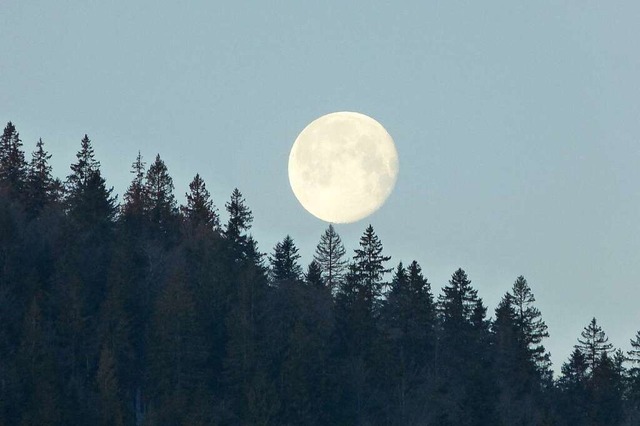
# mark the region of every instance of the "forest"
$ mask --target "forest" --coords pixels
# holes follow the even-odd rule
[[[186,192],[185,205],[178,205],[168,167],[158,154],[148,167],[139,153],[131,165],[132,180],[120,203],[104,179],[89,136],[82,138],[74,161],[65,179],[55,178],[42,138],[27,159],[17,128],[9,121],[0,140],[0,425],[373,425],[488,426],[540,425],[593,426],[640,426],[640,332],[630,338],[632,351],[615,349],[594,317],[576,338],[571,355],[554,374],[544,339],[550,335],[526,277],[518,276],[493,311],[486,305],[463,269],[455,270],[441,289],[434,289],[417,262],[393,264],[371,224],[365,228],[354,253],[347,253],[337,232],[331,224],[320,237],[312,263],[302,266],[295,242],[288,234],[265,254],[250,233],[253,214],[241,192],[235,188],[220,214],[202,178],[196,173]]]

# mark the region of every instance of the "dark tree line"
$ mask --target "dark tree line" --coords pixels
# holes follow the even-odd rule
[[[168,168],[158,155],[148,167],[139,153],[132,166],[133,179],[120,204],[103,177],[89,137],[85,135],[66,179],[54,178],[42,139],[28,161],[17,130],[8,122],[0,141],[0,425],[437,425],[441,426],[550,425],[640,425],[640,331],[631,341],[631,352],[615,350],[595,318],[586,326],[558,377],[554,379],[544,342],[549,333],[526,278],[519,276],[491,315],[465,271],[458,268],[437,296],[418,262],[392,264],[371,224],[366,228],[352,257],[331,225],[320,238],[313,261],[304,269],[294,241],[288,234],[268,255],[261,252],[250,233],[253,215],[240,191],[234,190],[225,206],[227,221],[223,221],[200,174],[190,183],[185,205],[178,206]]]

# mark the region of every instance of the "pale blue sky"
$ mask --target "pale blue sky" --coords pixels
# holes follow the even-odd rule
[[[396,141],[401,168],[396,189],[381,210],[362,222],[336,227],[350,251],[369,222],[373,224],[393,262],[419,260],[437,293],[457,267],[464,267],[492,312],[501,296],[521,273],[529,280],[552,335],[547,344],[558,371],[583,328],[595,314],[615,345],[625,348],[640,326],[640,95],[640,56],[637,52],[640,3],[588,1],[468,1],[376,2],[368,1],[174,2],[1,0],[0,11],[0,121],[14,121],[29,153],[40,136],[52,154],[56,176],[66,176],[83,134],[88,132],[109,183],[122,195],[131,178],[128,170],[139,148],[148,163],[159,151],[170,169],[180,201],[194,173],[202,174],[220,210],[236,185],[243,192],[255,215],[254,234],[265,252],[289,232],[308,262],[325,224],[304,211],[290,190],[287,174],[288,153],[298,133],[312,120],[331,111],[350,110],[368,114],[382,123]]]

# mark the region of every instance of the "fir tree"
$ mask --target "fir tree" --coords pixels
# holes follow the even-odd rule
[[[439,295],[439,307],[443,323],[445,328],[460,329],[462,325],[470,322],[474,307],[478,298],[477,291],[471,286],[471,282],[464,271],[460,267],[452,276],[447,286],[442,289],[443,294]]]
[[[275,247],[273,254],[270,258],[272,279],[274,283],[281,281],[290,281],[295,282],[299,281],[302,276],[302,269],[297,262],[300,256],[293,240],[288,234],[282,242],[278,242]]]
[[[391,257],[382,255],[383,247],[381,241],[375,233],[373,227],[369,225],[360,239],[359,245],[360,249],[355,249],[354,262],[354,271],[356,278],[359,282],[360,290],[365,301],[373,307],[375,301],[382,295],[384,283],[383,278],[386,273],[391,272],[392,268],[385,268],[385,263],[391,259]]]
[[[333,225],[329,225],[321,237],[320,241],[316,248],[314,259],[320,266],[325,284],[332,292],[336,290],[339,283],[344,277],[346,262],[344,258],[345,250],[340,237],[334,229]]]
[[[26,180],[27,166],[22,149],[22,143],[14,125],[10,122],[8,122],[0,139],[0,189],[7,191],[13,198],[24,197],[23,191]]]
[[[219,229],[219,221],[217,213],[204,182],[198,173],[189,185],[190,192],[185,194],[187,201],[186,206],[181,206],[181,211],[187,221],[194,226],[202,226],[209,229]]]
[[[145,164],[142,160],[141,152],[139,152],[132,166],[130,173],[134,174],[134,178],[124,195],[124,203],[122,207],[122,213],[125,220],[133,220],[139,222],[142,217],[146,214],[146,210],[148,203],[146,189],[144,181],[145,173]]]
[[[529,356],[541,375],[547,378],[549,382],[551,378],[550,363],[550,356],[541,343],[544,338],[549,337],[548,328],[544,321],[542,320],[540,311],[533,305],[535,298],[526,280],[523,276],[519,276],[513,284],[511,297],[515,315],[515,323],[519,330],[526,346],[530,354]]]
[[[148,212],[150,221],[154,230],[160,234],[166,236],[177,218],[177,204],[173,192],[174,188],[173,181],[168,172],[167,166],[158,154],[148,170],[146,176],[145,190],[147,203],[146,209]]]
[[[94,152],[89,138],[86,134],[81,142],[81,148],[76,155],[77,162],[71,165],[72,174],[67,177],[67,203],[70,214],[77,224],[91,227],[95,226],[104,227],[110,226],[116,215],[116,198],[111,196],[113,188],[107,189],[105,181],[100,172],[100,164],[94,157]]]
[[[237,262],[243,260],[248,260],[260,266],[262,262],[262,255],[257,249],[257,245],[251,236],[246,234],[251,227],[253,219],[253,215],[251,211],[247,206],[242,194],[236,187],[231,194],[230,201],[225,204],[225,208],[229,215],[229,218],[223,233],[230,246],[232,258]]]
[[[633,339],[629,340],[632,348],[628,353],[629,359],[634,366],[640,367],[640,331],[638,331]]]
[[[326,288],[323,281],[322,275],[322,271],[319,263],[314,260],[308,265],[307,271],[305,274],[305,282],[310,286],[314,288],[321,289]]]
[[[593,372],[604,353],[608,353],[612,351],[613,345],[608,342],[608,338],[605,333],[599,325],[598,326],[595,316],[588,325],[584,329],[581,334],[581,338],[578,339],[579,344],[575,345],[575,348],[580,350],[585,356],[590,372]]]
[[[50,154],[44,150],[44,143],[40,138],[36,145],[36,149],[32,154],[32,158],[27,172],[26,189],[26,202],[27,208],[33,216],[38,215],[46,205],[56,200],[55,187],[55,182],[52,176],[52,168],[48,162],[51,158]]]
[[[245,235],[247,231],[251,228],[251,224],[253,220],[253,214],[247,206],[241,192],[236,187],[232,192],[230,201],[224,205],[229,215],[229,217],[224,234],[229,241],[242,245],[246,238]]]

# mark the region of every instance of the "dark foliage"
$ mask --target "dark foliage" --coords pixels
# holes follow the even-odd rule
[[[186,204],[178,208],[169,171],[158,155],[147,170],[140,154],[132,165],[133,180],[119,206],[103,178],[89,138],[85,136],[64,187],[53,175],[42,140],[38,141],[30,163],[26,163],[17,129],[9,122],[0,140],[0,425],[400,425],[483,426],[508,425],[627,426],[640,424],[640,332],[631,340],[632,350],[626,355],[612,347],[595,317],[585,328],[558,378],[554,380],[544,340],[549,334],[526,278],[518,277],[489,320],[480,294],[462,268],[455,271],[436,299],[419,263],[398,264],[392,274],[380,239],[369,224],[350,260],[333,225],[321,237],[313,260],[304,274],[295,242],[289,235],[275,246],[267,262],[249,231],[254,216],[237,188],[224,206],[229,218],[223,227],[201,175],[195,176],[186,195]]]

